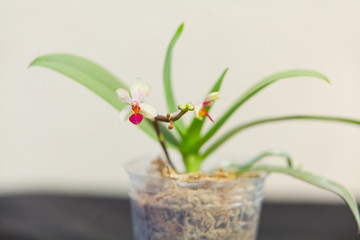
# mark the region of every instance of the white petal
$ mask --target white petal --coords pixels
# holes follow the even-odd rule
[[[152,106],[150,104],[144,103],[140,103],[140,111],[144,116],[145,117],[150,118],[148,119],[153,119],[158,115],[156,109]]]
[[[124,121],[128,120],[129,118],[132,114],[133,113],[132,108],[130,105],[128,105],[124,107],[121,111],[119,116],[119,120]]]
[[[196,105],[195,106],[194,111],[193,111],[196,117],[200,119],[202,119],[199,114],[200,114],[200,112],[203,107],[203,105],[202,104],[198,104]]]
[[[144,98],[150,94],[151,89],[150,85],[146,83],[139,79],[137,79],[132,85],[130,90],[133,101],[134,100],[138,102],[139,102]]]
[[[120,88],[116,90],[116,93],[119,99],[123,102],[129,102],[127,103],[131,104],[131,100],[129,96],[129,92],[126,90],[122,88]]]
[[[208,94],[205,99],[205,101],[214,101],[220,98],[220,92],[213,92],[209,94]]]

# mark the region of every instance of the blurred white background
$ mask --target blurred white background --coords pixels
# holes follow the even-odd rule
[[[52,53],[72,53],[89,58],[104,66],[129,85],[137,76],[150,83],[153,91],[148,100],[162,112],[166,113],[162,84],[162,69],[165,52],[169,41],[179,24],[185,21],[185,30],[175,49],[173,61],[174,85],[179,102],[199,102],[226,66],[230,68],[222,89],[222,98],[212,110],[214,120],[243,92],[260,79],[275,72],[297,68],[313,69],[324,73],[334,82],[332,86],[314,78],[296,78],[279,82],[267,88],[246,104],[228,121],[222,132],[238,123],[264,116],[275,116],[304,113],[342,116],[360,119],[360,1],[279,1],[195,1],[141,0],[137,1],[43,0],[1,0],[0,8],[0,194],[47,191],[89,194],[126,195],[127,177],[122,165],[128,160],[146,154],[161,154],[161,147],[134,126],[117,120],[118,112],[104,101],[80,85],[55,72],[42,68],[27,69],[28,64],[37,56]],[[291,153],[295,161],[306,169],[343,183],[360,199],[360,127],[343,124],[303,121],[263,125],[249,130],[237,136],[214,155],[212,162],[240,156],[252,156],[263,150],[274,148],[284,149]],[[283,201],[341,201],[331,194],[288,177],[274,174],[268,178],[266,191],[267,199]]]

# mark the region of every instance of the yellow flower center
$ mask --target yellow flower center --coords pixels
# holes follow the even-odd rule
[[[199,116],[200,118],[206,116],[207,114],[205,106],[199,111]]]
[[[131,103],[132,109],[135,114],[138,114],[140,112],[140,108],[139,103],[138,103],[134,101],[134,102]]]

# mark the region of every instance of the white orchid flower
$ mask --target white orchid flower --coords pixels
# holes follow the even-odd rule
[[[201,119],[205,116],[207,116],[213,123],[214,121],[207,112],[206,107],[211,106],[214,102],[216,100],[220,98],[220,93],[218,92],[212,92],[205,97],[204,101],[200,104],[195,105],[194,112],[195,116],[200,119]]]
[[[150,85],[138,79],[132,84],[130,89],[131,97],[130,97],[129,93],[126,89],[120,88],[116,90],[117,95],[120,101],[129,103],[129,105],[124,107],[120,113],[119,119],[125,122],[128,118],[133,124],[138,125],[142,121],[144,116],[145,117],[150,119],[154,119],[157,115],[156,109],[149,104],[141,102],[145,97],[149,95],[151,89]]]

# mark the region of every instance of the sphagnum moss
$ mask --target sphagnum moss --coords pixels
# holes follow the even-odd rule
[[[133,213],[133,219],[136,239],[141,240],[177,240],[181,239],[186,240],[195,240],[199,239],[208,240],[255,240],[256,236],[262,197],[258,190],[262,188],[262,181],[259,182],[259,187],[255,189],[248,183],[253,179],[257,179],[260,177],[259,173],[253,173],[237,174],[233,172],[228,173],[220,170],[208,175],[201,172],[186,174],[178,174],[164,165],[160,164],[157,168],[159,172],[153,172],[148,174],[159,175],[164,179],[168,180],[166,184],[157,178],[149,179],[143,187],[133,189],[130,194]],[[162,163],[157,160],[157,164]]]

